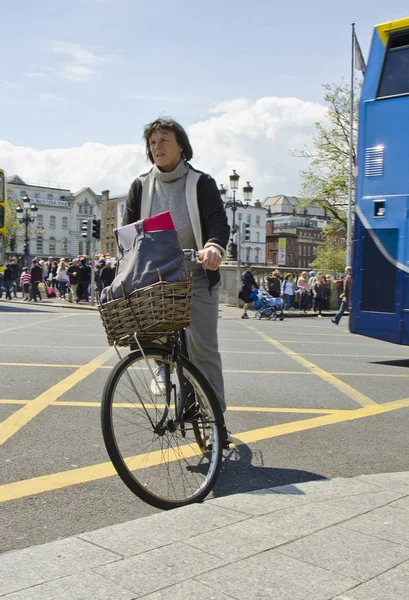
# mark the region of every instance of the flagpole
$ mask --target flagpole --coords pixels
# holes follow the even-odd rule
[[[353,130],[354,108],[354,55],[355,33],[355,23],[352,23],[351,63],[351,79],[350,102],[350,128],[349,151],[349,167],[348,190],[347,228],[346,243],[346,263],[348,267],[351,264],[352,236],[352,207],[353,185]]]

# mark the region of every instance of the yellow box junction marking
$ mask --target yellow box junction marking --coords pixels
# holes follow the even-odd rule
[[[245,325],[251,330],[290,357],[316,375],[362,406],[372,406],[378,404],[370,398],[319,367],[285,346],[281,343],[273,338],[272,338],[250,325]]]
[[[102,365],[102,364],[113,356],[113,350],[110,348],[99,356],[88,363],[82,366],[61,381],[51,387],[0,423],[0,446],[4,443],[41,412],[66,392],[88,376]]]
[[[403,408],[409,407],[409,398],[380,405],[374,405],[363,407],[359,409],[348,410],[293,422],[243,432],[234,435],[234,445],[248,444],[294,433],[329,425],[356,420],[390,412]],[[106,462],[87,467],[83,467],[6,484],[0,486],[0,503],[25,497],[102,479],[116,475],[116,471],[110,462]],[[155,465],[159,459],[158,452],[163,459],[162,450],[150,453],[127,458],[129,468],[136,469],[140,465]],[[183,458],[196,455],[198,451],[189,445],[179,447],[177,455],[169,456],[169,462],[179,459],[183,448]]]

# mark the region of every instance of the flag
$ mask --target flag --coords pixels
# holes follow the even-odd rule
[[[366,66],[365,61],[356,35],[354,32],[355,54],[355,68],[361,71],[365,76]]]

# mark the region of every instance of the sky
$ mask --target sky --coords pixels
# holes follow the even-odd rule
[[[134,178],[149,169],[142,139],[144,125],[161,116],[172,116],[187,129],[194,152],[192,165],[211,174],[220,183],[227,185],[233,168],[240,174],[240,188],[249,180],[254,189],[253,199],[281,194],[296,195],[300,192],[300,172],[308,163],[291,155],[291,151],[311,146],[315,122],[326,120],[322,84],[350,81],[351,22],[355,21],[357,36],[366,59],[375,24],[409,15],[407,0],[345,0],[335,3],[322,0],[279,0],[195,0],[153,0],[20,0],[16,2],[0,0],[2,31],[0,39],[0,166],[9,176],[18,173],[26,182],[59,185],[75,191],[88,185],[97,193],[109,189],[112,196],[126,193]]]

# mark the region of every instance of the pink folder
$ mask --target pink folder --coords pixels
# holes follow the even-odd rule
[[[159,231],[164,230],[176,230],[170,213],[171,212],[167,211],[144,219],[143,224],[145,232]]]

